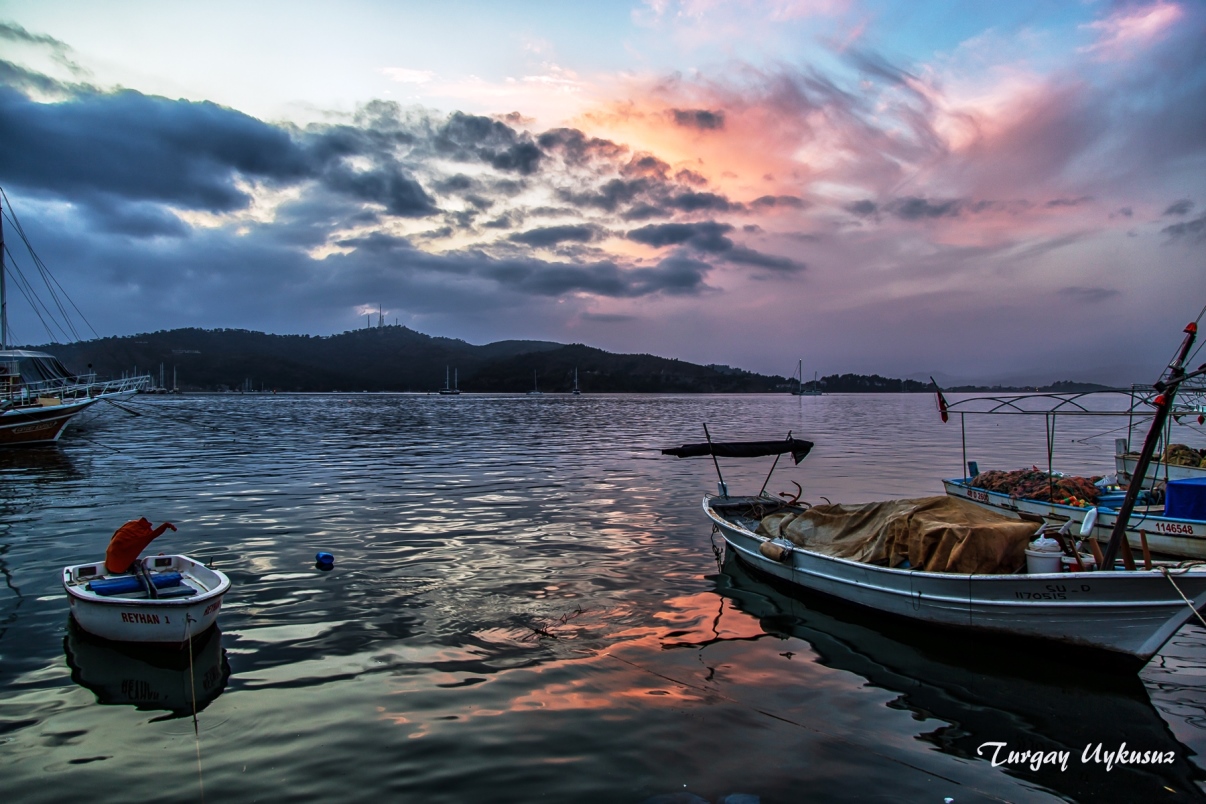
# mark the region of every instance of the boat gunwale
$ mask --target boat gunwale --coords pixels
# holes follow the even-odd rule
[[[131,597],[116,595],[104,596],[85,588],[85,584],[78,579],[72,580],[74,571],[84,567],[103,566],[103,562],[87,562],[64,567],[63,571],[63,586],[65,591],[76,600],[99,605],[139,606],[176,608],[192,606],[209,601],[226,593],[232,585],[229,577],[219,570],[210,568],[190,557],[180,554],[175,554],[166,557],[183,559],[196,567],[201,567],[217,575],[218,583],[210,589],[198,589],[199,594],[185,597],[171,598]],[[180,575],[201,586],[206,585],[189,575],[186,568]],[[98,578],[125,577],[121,573],[114,575],[105,575]],[[89,578],[88,582],[97,578]]]
[[[826,554],[797,545],[792,544],[789,549],[817,558],[843,565],[873,570],[878,573],[901,576],[920,577],[941,581],[974,583],[978,580],[1008,580],[1022,583],[1026,580],[1061,578],[1066,580],[1069,574],[1064,572],[1040,573],[956,573],[927,571],[922,569],[889,567]],[[717,499],[735,500],[734,506],[747,504],[739,501],[757,502],[763,500],[779,503],[771,498],[749,497],[732,497],[722,498],[718,495],[704,494],[703,505],[706,515],[722,528],[730,528],[757,542],[772,542],[770,538],[758,534],[739,524],[725,518],[713,509],[710,501]],[[1162,577],[1163,573],[1158,566],[1150,570],[1097,570],[1085,574],[1102,580],[1126,577]],[[1206,574],[1206,567],[1193,566],[1178,574]],[[792,570],[822,577],[828,577],[814,571],[793,567]],[[1166,601],[1152,601],[1142,605],[1166,605]],[[1033,601],[1018,601],[1023,605],[1034,605]],[[1177,599],[1175,605],[1185,605],[1183,600]],[[998,601],[983,601],[987,604],[996,604]],[[770,563],[770,558],[759,556]],[[1132,601],[1124,605],[1137,605]],[[1102,605],[1082,603],[1077,605]]]

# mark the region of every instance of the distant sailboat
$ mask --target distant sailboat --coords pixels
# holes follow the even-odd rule
[[[534,370],[533,374],[534,378],[534,389],[526,393],[530,396],[541,395],[544,395],[538,388],[537,379],[537,372]]]
[[[798,363],[797,376],[796,374],[797,386],[791,391],[792,395],[801,396],[816,396],[823,395],[819,388],[816,374],[814,371],[814,381],[809,389],[804,388],[802,380],[802,359]]]
[[[446,365],[446,378],[445,387],[439,391],[439,395],[458,395],[462,392],[460,392],[455,379],[456,375],[453,375],[453,382],[451,386],[449,383],[448,368]]]
[[[575,367],[574,384],[572,394],[576,396],[581,394],[578,384],[578,372]]]

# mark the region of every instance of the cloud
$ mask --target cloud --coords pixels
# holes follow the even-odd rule
[[[597,240],[606,235],[600,227],[587,224],[579,225],[565,225],[540,228],[510,235],[508,239],[514,242],[536,247],[548,247],[557,245],[564,242],[587,243]]]
[[[725,122],[725,114],[724,110],[680,109],[671,109],[670,112],[676,125],[683,127],[706,131],[720,130],[724,128]]]
[[[1172,215],[1184,216],[1190,212],[1195,207],[1194,202],[1189,199],[1180,199],[1166,208],[1162,214],[1165,216]]]
[[[1206,213],[1194,219],[1170,225],[1162,229],[1162,233],[1167,235],[1172,239],[1188,238],[1197,243],[1206,242]]]
[[[932,201],[919,197],[905,197],[893,201],[886,206],[886,210],[901,219],[910,221],[958,216],[964,204],[960,199],[950,199],[939,201]]]
[[[723,235],[733,230],[734,226],[711,221],[696,223],[670,223],[645,226],[628,232],[626,236],[630,240],[657,248],[687,244],[698,250],[711,253],[720,253],[733,249],[733,242]]]
[[[1098,34],[1097,41],[1081,50],[1095,55],[1102,59],[1127,59],[1135,57],[1144,47],[1161,38],[1185,15],[1179,4],[1161,1],[1146,6],[1134,5],[1124,5],[1116,12],[1106,19],[1089,23],[1082,27]]]
[[[251,197],[238,184],[242,177],[272,181],[296,181],[311,172],[305,155],[285,131],[215,104],[165,100],[130,91],[107,94],[90,94],[60,103],[35,103],[10,88],[0,87],[0,138],[6,145],[0,152],[0,172],[11,182],[67,195],[119,196],[132,200],[167,203],[189,209],[223,212],[247,207]]]

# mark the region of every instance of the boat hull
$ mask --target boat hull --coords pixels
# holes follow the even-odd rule
[[[973,575],[887,568],[828,556],[799,548],[791,549],[783,561],[773,560],[759,551],[766,539],[712,509],[712,500],[738,501],[742,498],[704,498],[703,508],[742,562],[792,585],[881,612],[924,623],[1036,639],[1116,654],[1145,663],[1194,613],[1162,571]],[[1206,603],[1206,569],[1195,568],[1174,575],[1176,585],[1198,607]]]
[[[216,621],[230,583],[226,575],[186,556],[153,556],[142,560],[149,570],[179,572],[198,593],[190,597],[150,599],[144,597],[102,596],[86,588],[90,581],[105,578],[103,563],[76,565],[63,569],[63,585],[69,599],[71,616],[82,629],[95,636],[112,641],[168,645],[184,643],[209,629]]]
[[[1127,541],[1133,548],[1140,549],[1145,538],[1150,551],[1170,556],[1206,560],[1206,521],[1181,519],[1137,511],[1130,517],[1127,529]],[[1025,515],[1035,516],[1056,524],[1072,521],[1078,535],[1080,526],[1091,509],[1025,498],[1014,498],[1009,495],[972,486],[969,478],[943,480],[946,494],[967,500],[983,507],[1016,516]],[[1117,512],[1112,508],[1099,507],[1092,535],[1104,544],[1110,538],[1117,519]]]
[[[52,443],[58,440],[73,417],[100,400],[95,398],[69,401],[55,405],[43,407],[25,407],[4,411],[0,416],[0,447],[30,445]]]
[[[1145,478],[1146,481],[1165,480],[1175,480],[1195,478],[1206,478],[1206,467],[1193,467],[1166,463],[1153,460],[1149,465]],[[1121,478],[1128,479],[1132,477],[1137,466],[1139,456],[1133,453],[1115,454],[1116,471]]]

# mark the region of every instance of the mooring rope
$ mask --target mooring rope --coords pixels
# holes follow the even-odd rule
[[[1162,574],[1166,577],[1194,614],[1201,623],[1206,627],[1206,621],[1201,614],[1190,600],[1176,584],[1168,567],[1162,566],[1159,568]],[[1193,564],[1183,564],[1177,567],[1184,572],[1189,571],[1193,566],[1200,565],[1200,561]]]
[[[192,709],[192,717],[194,729],[195,747],[201,803],[204,804],[204,790],[199,735],[199,730],[196,705],[195,682],[195,676],[191,636],[189,634],[189,625],[195,621],[190,614],[185,614],[185,637],[188,644],[190,689],[190,701]]]

